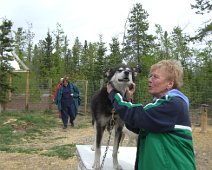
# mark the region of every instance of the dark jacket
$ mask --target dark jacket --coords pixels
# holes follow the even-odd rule
[[[67,85],[70,89],[71,93],[73,93],[74,104],[76,108],[77,111],[79,105],[80,105],[81,98],[80,97],[80,92],[76,85],[73,83],[68,83],[68,85]],[[57,92],[54,100],[56,105],[58,106],[58,110],[60,113],[62,108],[61,105],[61,101],[63,89],[63,85],[61,85],[61,86],[58,90]]]
[[[144,170],[159,170],[157,169],[166,170],[188,170],[192,170],[196,169],[195,164],[193,145],[192,138],[191,124],[189,118],[189,103],[187,97],[182,93],[175,89],[168,92],[163,98],[155,99],[153,103],[150,103],[145,106],[141,104],[133,104],[129,102],[124,101],[121,95],[114,90],[109,94],[109,98],[113,104],[115,111],[119,114],[121,118],[126,124],[129,129],[135,132],[139,133],[139,139],[137,149],[137,154],[136,158],[135,169]]]

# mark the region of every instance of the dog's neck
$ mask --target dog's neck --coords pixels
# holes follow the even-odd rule
[[[123,95],[123,98],[126,92],[127,87],[120,85],[120,86],[116,84],[116,86],[111,82],[109,82],[114,89],[121,93],[122,97]]]

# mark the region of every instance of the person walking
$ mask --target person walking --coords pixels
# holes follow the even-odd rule
[[[63,81],[63,78],[61,78],[59,83],[58,83],[52,96],[52,100],[54,104],[55,102],[55,97],[57,92],[61,86]],[[58,111],[58,117],[61,118],[61,112]]]
[[[54,102],[55,97],[58,90],[61,86],[63,82],[63,78],[61,78],[59,83],[58,83],[52,96],[52,101]]]
[[[163,60],[151,66],[148,82],[148,91],[153,97],[153,102],[144,106],[141,104],[135,104],[123,100],[122,96],[108,83],[107,90],[110,99],[116,112],[118,113],[128,129],[138,134],[139,134],[135,164],[135,170],[195,170],[196,168],[195,158],[192,139],[192,133],[191,124],[189,116],[189,99],[179,90],[183,84],[183,68],[180,62],[176,60]],[[132,97],[135,90],[135,86],[132,90],[128,91],[128,99],[130,99],[130,94]]]
[[[78,107],[80,104],[80,93],[78,87],[73,83],[69,82],[69,79],[66,75],[63,79],[61,87],[58,90],[55,97],[55,102],[58,107],[58,111],[61,112],[61,116],[63,124],[63,129],[66,129],[68,124],[68,119],[70,122],[71,126],[74,126],[74,121],[77,115],[78,111]]]

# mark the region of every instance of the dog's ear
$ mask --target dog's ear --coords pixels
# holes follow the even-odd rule
[[[105,72],[105,77],[108,77],[110,74],[111,69],[110,69],[106,71]]]
[[[137,66],[133,68],[134,76],[136,77],[140,72],[141,74],[142,68],[141,70],[141,65],[137,65]]]
[[[111,76],[112,69],[107,69],[109,70],[105,71],[105,74],[104,74],[106,82],[108,82],[110,80]]]

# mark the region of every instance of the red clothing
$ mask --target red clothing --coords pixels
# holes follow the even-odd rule
[[[55,95],[56,97],[57,92],[61,86],[63,84],[61,83],[60,83],[57,85],[52,97],[52,101],[54,101]]]

